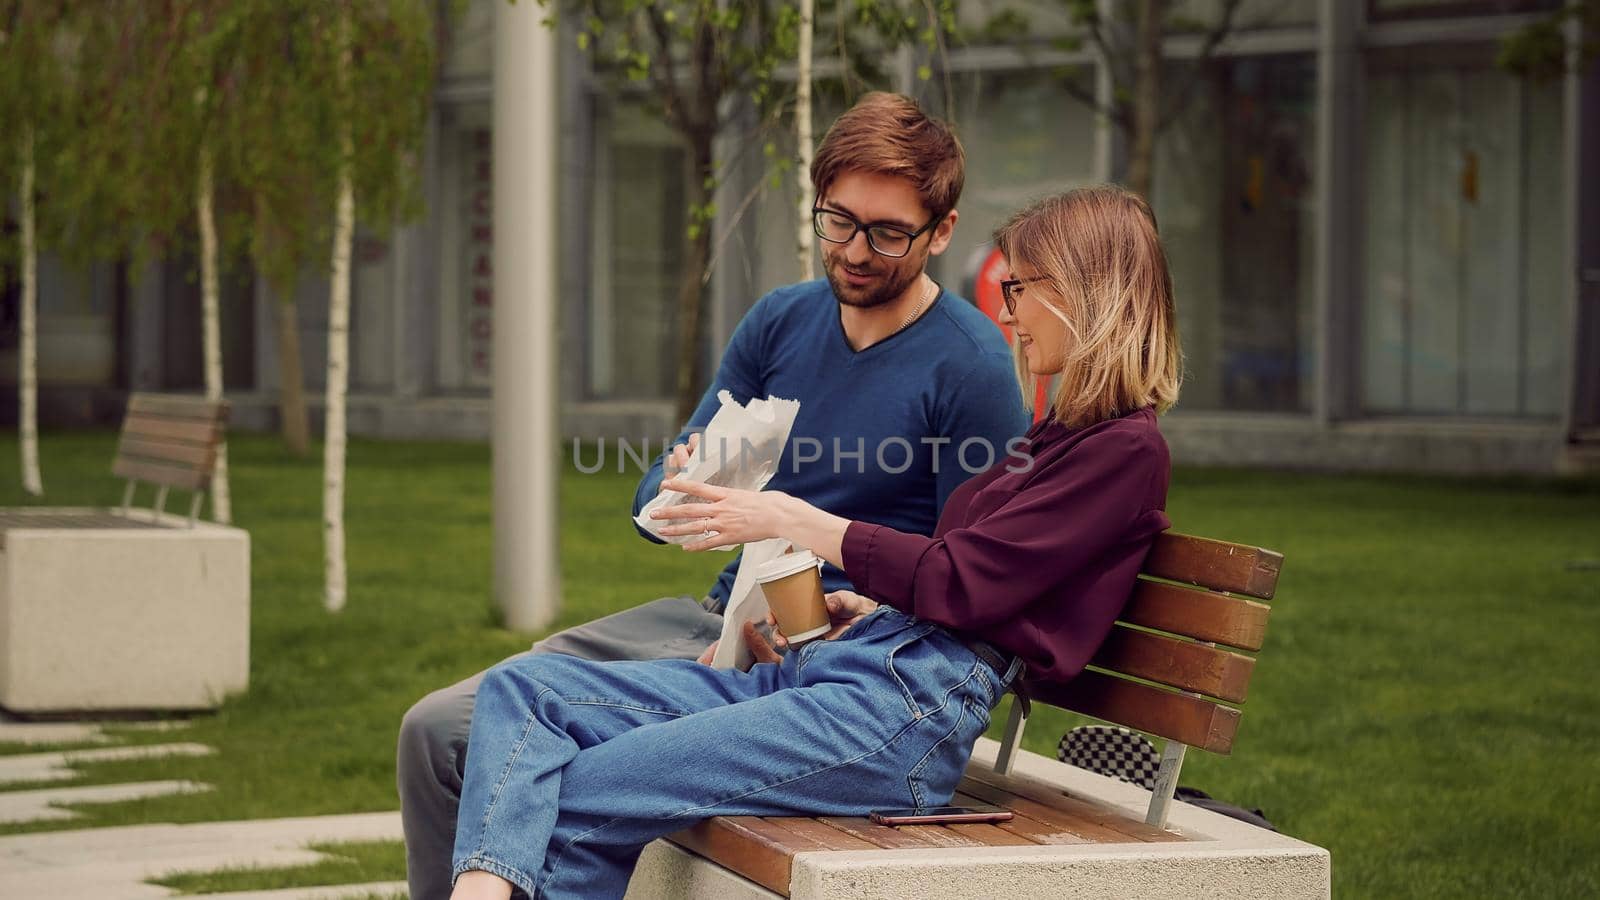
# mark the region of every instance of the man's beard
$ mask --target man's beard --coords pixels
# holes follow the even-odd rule
[[[825,274],[836,298],[841,304],[860,309],[870,309],[889,304],[899,298],[922,275],[919,269],[904,271],[897,267],[891,268],[885,273],[874,272],[875,276],[884,279],[876,284],[858,288],[849,284],[837,272],[846,265],[842,259],[824,260]]]

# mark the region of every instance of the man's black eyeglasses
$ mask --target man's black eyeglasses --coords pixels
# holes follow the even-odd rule
[[[915,239],[942,220],[943,215],[937,215],[916,231],[907,231],[898,227],[882,224],[865,224],[846,213],[821,207],[814,207],[813,212],[814,231],[818,237],[831,243],[848,244],[858,232],[865,231],[868,244],[876,254],[891,258],[902,258],[908,254]]]
[[[1015,316],[1016,295],[1017,289],[1024,284],[1046,280],[1043,276],[1030,278],[1002,280],[1000,286],[1005,307],[1008,315]]]

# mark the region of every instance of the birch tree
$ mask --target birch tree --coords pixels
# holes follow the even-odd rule
[[[218,265],[219,253],[214,207],[215,188],[214,183],[215,163],[210,143],[202,142],[199,151],[199,164],[196,182],[196,212],[199,226],[202,299],[202,331],[205,394],[208,401],[219,402],[223,399],[223,381],[221,351]],[[211,485],[211,497],[214,520],[224,524],[231,524],[231,497],[229,487],[226,439],[218,443]]]
[[[345,405],[348,377],[348,338],[351,246],[354,228],[354,200],[351,169],[353,142],[348,119],[341,119],[338,126],[338,183],[332,252],[329,309],[324,458],[325,607],[330,611],[339,612],[346,602],[346,583],[344,517],[344,482],[346,455]],[[347,5],[338,9],[335,83],[339,107],[348,107],[351,60],[351,11]]]
[[[310,66],[324,77],[309,79],[308,86],[325,85],[320,94],[307,94],[304,108],[319,111],[335,136],[331,154],[325,157],[333,179],[329,301],[328,360],[324,433],[324,606],[338,612],[347,602],[344,506],[346,451],[346,400],[349,366],[349,312],[352,281],[351,253],[356,221],[383,228],[421,210],[416,168],[429,104],[436,57],[431,4],[418,0],[341,0],[331,9],[332,23],[327,20],[329,5],[312,4],[308,12]]]
[[[798,152],[797,169],[798,192],[797,207],[797,247],[801,280],[811,280],[814,276],[814,231],[812,223],[813,186],[809,175],[814,153],[812,127],[812,80],[814,19],[815,7],[814,0],[801,0],[797,40],[797,61],[796,94],[794,117]]]
[[[6,0],[0,3],[0,120],[10,124],[0,142],[0,182],[8,185],[7,193],[15,197],[19,217],[18,246],[7,249],[16,255],[20,270],[21,292],[19,316],[18,393],[21,485],[28,494],[41,497],[44,490],[38,450],[37,357],[38,286],[37,267],[40,240],[38,195],[41,182],[40,159],[50,159],[49,148],[60,131],[55,107],[65,98],[63,64],[59,45],[66,11],[61,5],[40,0]]]
[[[34,187],[35,176],[33,127],[24,124],[20,141],[20,169],[19,202],[21,221],[21,296],[19,348],[19,430],[23,489],[33,496],[43,496],[43,486],[38,455],[37,410],[37,254]]]

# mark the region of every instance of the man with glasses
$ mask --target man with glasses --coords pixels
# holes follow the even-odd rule
[[[780,288],[759,299],[734,331],[713,382],[671,451],[656,461],[637,487],[633,513],[659,493],[666,469],[681,469],[719,405],[718,391],[727,390],[742,403],[769,396],[800,400],[801,408],[769,489],[787,492],[840,516],[930,535],[946,499],[964,479],[1003,460],[1027,424],[1009,352],[997,327],[976,307],[939,287],[925,272],[928,260],[950,246],[964,174],[963,150],[946,124],[925,115],[911,98],[877,92],[866,96],[834,124],[818,147],[811,173],[817,192],[813,218],[827,278]],[[406,715],[399,735],[398,774],[412,900],[448,897],[450,864],[473,699],[481,674],[423,698]],[[732,560],[704,599],[666,597],[551,636],[528,652],[560,652],[592,659],[709,658],[739,561]],[[843,572],[829,565],[822,573],[826,591],[849,590]],[[746,629],[759,662],[780,659],[760,636]]]

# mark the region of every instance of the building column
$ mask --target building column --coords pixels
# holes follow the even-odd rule
[[[1357,416],[1360,410],[1360,314],[1362,291],[1361,221],[1363,190],[1361,160],[1363,121],[1364,70],[1360,51],[1361,4],[1332,0],[1321,0],[1319,13],[1318,98],[1316,125],[1316,257],[1314,267],[1314,310],[1316,326],[1316,358],[1312,404],[1313,419],[1322,425]]]
[[[541,629],[555,619],[560,607],[559,557],[556,527],[559,453],[557,355],[558,262],[556,253],[557,145],[560,133],[555,32],[541,24],[547,12],[536,3],[495,6],[493,129],[494,245],[493,404],[494,591],[507,628],[525,631]]]
[[[1581,64],[1580,48],[1584,39],[1594,40],[1600,35],[1584,35],[1581,20],[1568,23],[1570,73],[1566,80],[1567,122],[1566,165],[1570,189],[1567,210],[1576,279],[1570,370],[1571,395],[1564,430],[1569,440],[1591,447],[1600,446],[1600,161],[1600,63]]]

